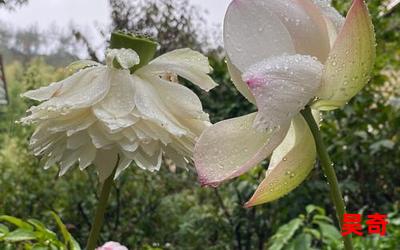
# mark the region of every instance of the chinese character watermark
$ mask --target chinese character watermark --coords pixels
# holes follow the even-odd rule
[[[344,214],[342,226],[342,233],[341,231],[342,236],[346,236],[352,234],[358,235],[359,236],[363,236],[362,225],[362,214]],[[368,234],[378,234],[381,236],[385,236],[386,232],[386,227],[388,223],[387,219],[387,215],[376,213],[367,216],[367,220],[364,222],[367,226]]]

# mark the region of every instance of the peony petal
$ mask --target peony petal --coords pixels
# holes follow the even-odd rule
[[[301,184],[309,174],[313,168],[316,157],[316,148],[312,134],[306,122],[302,116],[298,115],[293,120],[290,129],[282,143],[274,151],[271,158],[270,165],[266,174],[266,177],[260,185],[253,196],[247,204],[246,202],[246,207],[249,207],[273,201],[282,197],[287,194]]]
[[[148,77],[148,81],[154,86],[160,97],[166,106],[173,115],[187,119],[193,118],[198,119],[205,120],[209,120],[208,114],[203,111],[202,104],[199,98],[193,91],[186,87],[177,83],[164,80],[158,77],[152,76],[154,77]]]
[[[67,146],[66,144],[67,149],[74,150],[78,149],[78,148],[87,144],[91,143],[91,139],[87,132],[88,131],[81,131],[67,138]]]
[[[238,176],[246,172],[270,155],[283,139],[287,132],[288,126],[284,126],[275,132],[259,132],[253,128],[253,123],[257,113],[253,113],[248,115],[223,121],[216,124],[207,129],[201,136],[195,147],[194,160],[201,184],[204,185],[217,186],[224,181]]]
[[[145,76],[158,75],[165,73],[173,72],[186,79],[190,81],[194,84],[207,91],[208,91],[217,86],[217,85],[213,80],[208,74],[211,73],[211,68],[209,64],[208,58],[198,52],[188,49],[179,49],[165,54],[155,59],[146,66],[139,69],[135,74],[141,76],[141,75]]]
[[[231,78],[232,81],[238,91],[250,102],[254,104],[256,104],[255,98],[254,97],[250,91],[250,90],[247,84],[243,81],[242,76],[243,73],[239,71],[239,69],[231,63],[229,58],[228,57],[226,62]]]
[[[92,164],[95,159],[96,155],[96,149],[93,145],[87,144],[89,145],[86,145],[80,149],[79,166],[80,170],[83,170]]]
[[[147,155],[147,154],[140,150],[137,150],[135,154],[135,158],[134,160],[137,165],[141,168],[145,170],[148,170],[152,172],[157,171],[159,171],[161,166],[162,160],[162,153],[161,148],[158,152],[151,156]]]
[[[233,0],[229,6],[225,17],[224,26],[224,45],[231,63],[237,67],[240,71],[244,72],[250,66],[266,58],[273,56],[278,56],[285,53],[290,54],[295,54],[295,49],[290,34],[280,20],[279,17],[266,8],[261,1],[237,0]]]
[[[188,132],[181,127],[179,123],[175,118],[170,112],[162,101],[160,95],[163,93],[158,94],[156,90],[152,84],[136,76],[132,76],[135,77],[134,82],[135,82],[136,92],[134,98],[136,106],[138,110],[143,117],[152,121],[164,128],[171,133],[177,136],[185,135]]]
[[[123,69],[129,69],[136,65],[140,64],[140,59],[138,54],[133,50],[131,49],[122,48],[120,49],[108,49],[106,53],[106,59],[108,67],[113,67],[114,58],[117,61],[122,68]]]
[[[62,82],[55,82],[57,83],[52,83],[48,86],[42,87],[38,89],[25,92],[22,96],[33,100],[40,101],[44,101],[49,99],[53,97],[62,87],[63,86]]]
[[[94,165],[96,166],[99,177],[99,179],[101,183],[105,181],[113,172],[116,167],[116,166],[118,159],[118,152],[115,148],[110,150],[98,150],[94,161]]]
[[[330,48],[329,35],[322,12],[318,7],[308,0],[258,0],[261,4],[277,16],[288,31],[292,40],[297,54],[310,55],[318,58],[321,62],[325,62],[329,54]]]
[[[366,84],[369,80],[369,75],[373,69],[375,58],[375,37],[372,22],[366,4],[361,0],[354,0],[352,6],[349,11],[344,25],[335,43],[327,62],[325,66],[325,72],[323,77],[324,82],[317,95],[321,99],[313,106],[322,110],[330,110],[338,108],[344,105],[360,91]]]
[[[123,155],[122,155],[118,165],[114,179],[117,179],[123,171],[127,169],[133,161],[133,160]]]
[[[36,107],[35,109],[53,111],[63,111],[66,109],[74,109],[85,108],[93,105],[104,98],[108,92],[113,75],[111,71],[105,67],[96,67],[82,70],[68,78],[60,82],[61,87],[58,89],[51,89],[50,93],[50,99]],[[24,96],[30,97],[35,97],[38,99],[39,92],[45,90],[38,89],[40,90],[25,93]],[[39,96],[43,99],[45,99],[49,96]]]
[[[103,109],[107,111],[115,117],[122,117],[127,115],[134,109],[135,105],[134,99],[133,97],[135,93],[133,78],[132,79],[128,70],[122,70],[110,69],[113,75],[111,85],[109,90],[105,98],[98,103],[93,108],[95,113],[98,108]]]
[[[272,57],[253,66],[242,76],[249,86],[256,100],[259,111],[256,118],[254,126],[259,129],[273,129],[282,125],[290,123],[291,119],[299,113],[305,106],[308,102],[314,98],[316,92],[320,86],[323,66],[320,62],[308,56],[298,55],[288,56]]]

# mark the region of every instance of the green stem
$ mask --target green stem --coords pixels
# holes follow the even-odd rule
[[[103,224],[108,201],[113,183],[114,183],[114,178],[116,171],[116,169],[119,163],[119,156],[115,167],[114,168],[113,172],[104,182],[102,186],[101,191],[100,197],[96,212],[92,226],[87,243],[86,250],[93,250],[96,248],[98,239],[100,234],[101,228]]]
[[[330,195],[336,209],[338,220],[339,220],[340,228],[342,228],[343,218],[345,213],[346,213],[344,200],[343,200],[337,177],[334,169],[334,165],[330,158],[322,138],[319,127],[314,118],[311,111],[310,107],[308,107],[302,111],[302,114],[309,126],[314,137],[315,143],[316,143],[317,151],[321,166],[328,181],[330,189]],[[344,237],[344,245],[346,250],[353,250],[351,235],[347,235],[349,236]]]

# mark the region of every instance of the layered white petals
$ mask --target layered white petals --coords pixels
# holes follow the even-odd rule
[[[106,97],[99,104],[95,105],[94,110],[100,112],[103,110],[107,112],[117,118],[126,116],[132,112],[135,106],[135,102],[133,97],[135,93],[135,85],[132,78],[128,72],[114,69],[109,70],[113,71],[114,77],[109,90]]]
[[[198,52],[188,49],[179,49],[165,54],[157,58],[152,61],[147,65],[138,70],[136,74],[144,77],[154,75],[161,75],[167,73],[175,73],[180,76],[190,81],[204,90],[208,91],[217,86],[217,85],[208,74],[211,73],[211,68],[208,61],[208,58]]]
[[[113,65],[115,59],[123,69],[129,69],[136,65],[140,64],[140,60],[139,55],[134,51],[135,50],[122,48],[123,49],[108,49],[106,58],[107,64],[110,67],[114,66]]]
[[[202,185],[213,186],[217,186],[224,181],[239,176],[258,164],[272,153],[272,152],[281,142],[285,136],[289,126],[289,124],[273,131],[259,131],[254,129],[253,125],[256,113],[220,122],[210,127],[204,131],[196,145],[194,159],[199,178]]]
[[[35,155],[43,156],[44,167],[48,168],[58,163],[60,167],[60,175],[64,174],[78,163],[81,171],[94,163],[99,174],[100,181],[104,181],[113,171],[117,164],[116,177],[133,162],[141,168],[153,171],[160,170],[163,154],[170,159],[178,161],[177,165],[186,167],[186,163],[192,157],[195,141],[209,124],[208,115],[204,113],[199,99],[192,91],[176,82],[165,81],[158,76],[161,71],[154,71],[150,66],[145,72],[145,78],[130,74],[129,70],[116,69],[110,66],[97,66],[81,70],[65,80],[37,90],[29,91],[25,96],[42,102],[39,106],[28,109],[29,115],[20,121],[27,124],[36,124],[37,128],[31,139],[30,144]],[[139,62],[137,54],[130,51],[113,51],[107,55],[108,60],[114,59],[118,61],[118,67],[130,68]],[[186,65],[188,71],[194,70],[199,78],[207,78],[204,67],[204,60],[197,64],[193,61],[191,66]],[[171,68],[164,68],[167,73]],[[200,70],[204,72],[200,77]],[[109,65],[114,64],[110,61]]]
[[[112,79],[110,78],[114,77],[113,72],[102,66],[100,67],[85,69],[58,83],[53,84],[48,87],[43,87],[37,90],[29,91],[22,96],[37,100],[48,100],[33,109],[37,110],[43,110],[59,112],[73,109],[86,108],[98,102],[104,98],[109,90]],[[123,72],[118,72],[118,74],[123,74]]]
[[[249,207],[273,201],[282,197],[290,192],[302,183],[309,174],[313,168],[316,157],[316,148],[313,136],[304,118],[299,113],[293,120],[290,128],[283,142],[273,152],[265,178],[258,188],[255,193],[246,206]]]
[[[323,65],[318,61],[309,56],[296,55],[292,56],[287,56],[273,57],[252,66],[243,76],[256,100],[258,111],[254,124],[257,129],[263,130],[268,129],[272,130],[290,122],[292,118],[298,114],[314,97],[321,84],[321,78],[323,69]]]

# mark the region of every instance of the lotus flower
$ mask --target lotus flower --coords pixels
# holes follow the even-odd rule
[[[78,162],[81,171],[93,163],[97,168],[101,182],[110,176],[118,160],[117,176],[134,161],[140,168],[152,171],[159,170],[163,155],[173,160],[179,166],[185,167],[187,162],[192,156],[195,140],[209,124],[208,115],[203,112],[200,100],[192,91],[176,82],[176,74],[191,81],[207,91],[216,85],[208,75],[210,68],[207,57],[188,49],[182,49],[171,52],[157,58],[130,74],[129,69],[139,64],[140,59],[137,53],[130,49],[115,49],[107,51],[107,65],[84,61],[74,65],[82,65],[86,67],[64,80],[39,89],[27,92],[23,96],[42,102],[41,104],[30,108],[28,116],[21,120],[26,124],[36,123],[37,128],[29,142],[35,155],[41,156],[46,169],[58,162],[60,166],[60,175],[64,174]],[[118,68],[113,67],[117,64]]]
[[[313,168],[316,156],[316,147],[310,128],[299,112],[309,105],[314,109],[316,114],[321,110],[330,110],[342,107],[363,88],[369,79],[369,74],[373,68],[375,53],[375,39],[371,19],[366,6],[362,0],[354,0],[345,20],[327,1],[295,0],[233,0],[227,10],[224,26],[224,40],[228,66],[233,82],[237,88],[247,99],[258,107],[259,112],[220,122],[205,130],[196,145],[194,158],[200,181],[203,185],[214,186],[243,174],[272,154],[265,180],[261,184],[246,206],[252,206],[276,200],[291,191],[303,182]]]
[[[117,242],[111,242],[113,241],[105,243],[102,247],[96,248],[96,250],[128,250],[128,248],[124,246]]]

